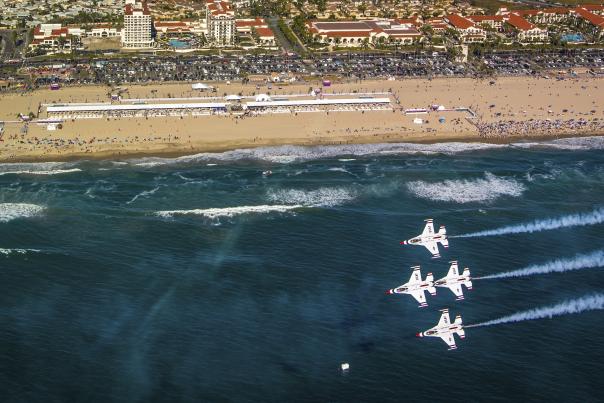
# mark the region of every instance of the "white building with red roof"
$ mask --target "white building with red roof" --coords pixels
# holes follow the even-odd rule
[[[154,21],[154,26],[156,33],[158,37],[169,34],[189,34],[200,35],[205,34],[205,28],[200,21],[193,19],[188,20],[172,21]]]
[[[235,13],[229,1],[221,0],[206,0],[206,23],[207,31],[206,35],[208,40],[211,45],[220,47],[229,46],[233,46],[235,42],[236,27],[235,20]]]
[[[509,24],[517,31],[517,39],[521,42],[542,42],[547,41],[548,37],[547,29],[542,29],[531,23],[521,16],[515,13],[512,13],[507,16],[506,21]]]
[[[445,19],[451,26],[455,30],[459,33],[461,41],[464,43],[478,43],[486,41],[486,32],[481,28],[477,26],[474,22],[467,18],[461,16],[457,14],[445,15]]]
[[[585,27],[592,29],[594,34],[601,36],[604,36],[604,17],[593,12],[589,10],[584,6],[577,8],[573,10],[577,17],[577,22]],[[593,5],[591,10],[597,11]]]
[[[237,33],[243,34],[252,32],[252,29],[265,28],[269,28],[264,18],[251,18],[249,19],[238,19],[235,21],[235,25]]]
[[[276,45],[275,36],[273,30],[267,27],[259,27],[254,29],[254,34],[257,39],[259,46],[265,46],[272,47]]]
[[[421,41],[424,38],[415,25],[415,23],[401,23],[396,20],[360,20],[356,21],[337,21],[333,22],[317,21],[310,21],[306,23],[311,34],[316,41],[327,44],[332,44],[344,47],[359,47],[366,43],[370,43],[375,44],[380,43],[401,44],[406,45]]]
[[[504,17],[500,15],[472,15],[465,17],[471,21],[475,24],[481,26],[487,26],[493,29],[498,30],[502,30],[504,23]]]
[[[137,49],[148,48],[152,48],[154,43],[152,36],[152,18],[145,1],[130,0],[126,0],[124,11],[124,28],[122,31],[122,46],[126,48]]]

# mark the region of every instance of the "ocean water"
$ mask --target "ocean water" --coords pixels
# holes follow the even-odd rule
[[[418,145],[400,144],[303,148],[281,147],[182,157],[60,163],[0,164],[0,385],[3,402],[181,402],[317,401],[322,402],[417,401],[559,401],[590,402],[603,400],[604,316],[602,309],[604,231],[604,140],[598,137],[511,145],[465,144]],[[441,288],[422,310],[409,295],[384,295],[384,291],[407,282],[414,264],[438,278],[445,276],[452,259],[479,277],[464,301],[456,301],[451,291]],[[465,324],[488,324],[467,329],[456,351],[449,351],[441,339],[415,338],[415,333],[436,325],[442,308],[461,315]],[[447,227],[451,240],[440,259],[432,259],[425,248],[398,245],[421,232],[425,217]],[[339,368],[344,361],[351,365],[345,374]]]

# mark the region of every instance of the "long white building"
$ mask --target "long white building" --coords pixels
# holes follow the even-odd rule
[[[153,47],[152,28],[152,18],[146,3],[135,0],[126,0],[126,4],[124,8],[124,27],[122,31],[122,46],[126,48],[140,49]]]

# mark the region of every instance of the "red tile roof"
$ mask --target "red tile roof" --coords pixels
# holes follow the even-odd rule
[[[143,7],[135,7],[135,5],[129,4],[126,5],[124,10],[124,14],[127,15],[133,15],[134,12],[141,12],[145,15],[150,15],[146,2],[142,2],[141,5]]]
[[[604,5],[590,4],[586,5],[582,5],[578,7],[583,8],[589,11],[604,11]]]
[[[236,20],[236,26],[239,27],[249,27],[266,25],[265,19],[261,18],[257,18],[253,20]]]
[[[522,17],[514,13],[510,14],[507,22],[516,28],[522,31],[527,31],[535,28],[535,26]]]
[[[503,21],[503,16],[501,15],[471,15],[473,16],[469,16],[466,18],[476,23],[480,23],[486,21]]]
[[[274,37],[274,32],[269,28],[264,28],[260,27],[255,29],[258,36],[263,37]]]
[[[604,17],[594,14],[583,8],[578,8],[574,10],[578,15],[587,21],[594,25],[599,27],[604,28]]]
[[[459,15],[455,14],[451,14],[451,15],[446,16],[446,18],[450,24],[459,29],[467,29],[474,26],[473,22]]]

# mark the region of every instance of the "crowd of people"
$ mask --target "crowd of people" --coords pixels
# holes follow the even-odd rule
[[[509,120],[505,120],[493,122],[487,122],[481,121],[475,122],[479,135],[484,138],[505,137],[516,135],[556,135],[585,132],[586,133],[600,133],[604,132],[604,119],[595,118],[589,119],[580,118],[578,119],[551,119]]]

